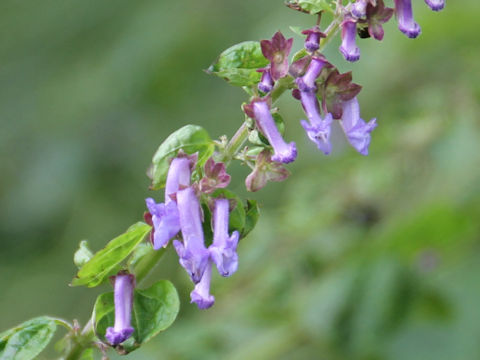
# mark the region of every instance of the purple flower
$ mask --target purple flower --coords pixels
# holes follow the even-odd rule
[[[346,60],[352,62],[358,61],[360,58],[360,51],[356,44],[356,20],[351,17],[347,15],[341,25],[342,27],[342,43],[340,47],[340,50]]]
[[[331,152],[330,136],[333,119],[332,115],[328,113],[323,120],[320,114],[319,104],[315,92],[310,91],[308,92],[300,92],[302,105],[307,116],[310,122],[303,120],[302,119],[301,124],[307,133],[307,135],[326,156]]]
[[[363,119],[360,118],[360,113],[359,104],[356,97],[351,100],[347,101],[342,104],[343,112],[341,124],[349,142],[359,153],[365,156],[368,155],[368,149],[371,139],[370,132],[377,126],[375,118],[366,123]]]
[[[267,99],[255,99],[250,104],[244,105],[244,110],[248,116],[255,118],[258,127],[268,140],[274,151],[274,156],[272,156],[272,160],[277,162],[288,163],[292,162],[296,159],[297,151],[294,141],[288,144],[285,142],[276,126],[275,122],[270,112],[270,108]]]
[[[307,35],[307,37],[304,45],[307,50],[311,52],[314,52],[319,49],[320,41],[321,38],[325,38],[327,36],[322,32],[321,32],[318,26],[314,26],[313,28],[302,31],[302,34]]]
[[[445,6],[445,0],[425,0],[426,4],[434,11],[438,11],[442,10]]]
[[[172,160],[167,177],[165,192],[165,203],[155,203],[154,199],[150,198],[146,198],[146,204],[151,216],[153,227],[152,231],[153,235],[153,248],[157,250],[168,245],[169,240],[178,234],[180,227],[179,215],[176,203],[172,200],[171,196],[176,193],[181,186],[188,186],[190,183],[190,173],[191,160],[187,157],[177,157]]]
[[[282,33],[278,31],[273,36],[271,40],[261,40],[261,49],[263,54],[271,63],[270,68],[270,72],[271,76],[274,81],[286,76],[288,72],[288,56],[291,50],[293,42],[293,38],[286,40]]]
[[[231,177],[226,171],[225,164],[221,162],[216,163],[213,158],[209,158],[205,164],[204,168],[205,176],[200,180],[199,184],[199,188],[201,192],[209,194],[213,192],[219,188],[223,188],[227,187],[230,182]]]
[[[239,238],[239,234],[238,231],[234,231],[230,237],[228,233],[229,223],[229,200],[225,199],[219,198],[215,200],[214,216],[213,221],[214,228],[213,237],[213,242],[209,249],[213,262],[215,263],[220,274],[225,277],[231,276],[237,270],[238,264],[238,256],[236,252]]]
[[[286,179],[290,174],[288,170],[280,163],[272,161],[270,151],[269,149],[265,149],[257,155],[255,163],[255,167],[253,171],[248,175],[245,181],[246,186],[247,190],[251,192],[255,192],[259,190],[265,186],[268,181],[280,182]]]
[[[263,92],[265,93],[269,93],[273,88],[274,84],[274,82],[270,73],[270,68],[268,67],[266,68],[258,69],[257,72],[261,72],[262,76],[260,81],[258,85],[258,89]]]
[[[208,309],[214,304],[215,300],[214,296],[210,294],[210,290],[211,274],[212,263],[209,261],[202,276],[200,281],[196,284],[194,289],[191,293],[191,303],[195,302],[199,309]]]
[[[399,30],[410,38],[415,38],[421,33],[421,29],[419,25],[414,21],[411,0],[394,0],[395,4],[395,11],[398,23]]]
[[[114,278],[114,295],[115,317],[114,327],[108,327],[105,336],[111,345],[115,346],[123,342],[129,338],[134,331],[134,329],[131,325],[131,314],[133,302],[133,292],[135,285],[135,279],[134,275],[124,272],[119,272]]]
[[[323,68],[330,65],[325,58],[317,56],[313,56],[311,61],[303,77],[295,79],[300,91],[316,91],[316,86],[315,82]]]
[[[188,187],[177,192],[177,200],[183,243],[177,240],[173,242],[175,248],[180,258],[180,263],[186,270],[195,284],[200,281],[209,261],[209,253],[205,246],[201,217],[201,210],[199,202],[192,187]]]

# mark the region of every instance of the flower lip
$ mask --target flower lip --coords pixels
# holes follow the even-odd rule
[[[211,270],[212,264],[209,262],[206,268],[200,281],[196,284],[194,289],[191,293],[191,303],[196,303],[199,309],[207,309],[214,305],[215,300],[214,296],[210,294]]]
[[[445,0],[425,0],[426,4],[434,11],[441,11],[445,6]]]

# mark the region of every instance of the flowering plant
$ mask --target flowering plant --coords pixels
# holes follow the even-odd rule
[[[246,190],[253,192],[262,189],[270,181],[284,181],[290,174],[285,165],[297,160],[298,152],[295,142],[284,139],[286,125],[275,104],[284,93],[289,92],[300,102],[307,120],[299,121],[310,139],[325,156],[332,152],[331,136],[332,127],[339,126],[354,149],[362,155],[368,155],[372,132],[377,126],[376,118],[367,122],[361,118],[357,97],[362,87],[352,82],[352,73],[342,73],[321,53],[331,39],[341,32],[340,52],[348,62],[359,61],[360,49],[356,42],[358,37],[384,38],[383,24],[395,15],[400,30],[411,39],[420,35],[420,27],[413,19],[411,0],[394,0],[394,8],[386,7],[383,0],[333,1],[323,0],[289,0],[286,5],[291,9],[312,15],[315,23],[311,28],[298,31],[305,39],[304,48],[291,56],[293,40],[276,31],[270,40],[248,41],[233,46],[222,52],[206,72],[224,79],[230,84],[243,88],[249,97],[242,107],[245,117],[236,133],[230,138],[211,139],[207,131],[200,126],[188,125],[172,133],[160,146],[154,155],[148,173],[152,191],[164,190],[163,203],[155,199],[157,193],[146,199],[144,221],[133,225],[94,254],[83,241],[73,258],[79,270],[72,281],[71,286],[96,287],[112,281],[113,291],[98,295],[91,318],[82,329],[76,321],[71,324],[64,320],[48,317],[35,318],[0,334],[0,355],[4,358],[33,359],[51,340],[58,324],[64,326],[68,331],[59,347],[64,359],[91,359],[94,347],[106,355],[108,349],[113,348],[122,355],[133,351],[175,322],[180,303],[176,289],[169,280],[160,280],[147,289],[141,287],[141,282],[159,261],[170,244],[176,249],[179,261],[192,281],[191,302],[206,310],[215,304],[215,297],[210,293],[212,270],[224,277],[232,276],[239,268],[238,246],[254,227],[259,217],[259,207],[255,200],[244,200],[228,189],[231,177],[226,171],[232,161],[239,161],[253,170],[245,179]],[[440,11],[446,4],[440,0],[425,0],[433,11]],[[324,27],[322,21],[327,15],[331,21]]]

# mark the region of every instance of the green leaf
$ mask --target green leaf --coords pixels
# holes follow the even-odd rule
[[[109,242],[106,247],[96,253],[78,272],[72,282],[72,286],[84,285],[88,287],[95,287],[102,283],[104,279],[118,270],[120,264],[135,248],[144,238],[150,230],[150,226],[142,222],[138,222],[130,227],[125,233],[117,237]]]
[[[246,216],[245,217],[245,225],[243,230],[241,233],[241,238],[243,238],[247,236],[249,232],[251,232],[254,228],[257,222],[260,215],[259,211],[259,207],[257,201],[255,200],[248,199],[247,202],[245,209]]]
[[[235,207],[231,210],[229,220],[229,231],[232,232],[237,230],[241,235],[245,226],[245,220],[246,216],[245,211],[242,200],[234,193],[228,190],[224,189],[217,189],[212,195],[214,198],[221,197],[232,200],[235,205]]]
[[[74,263],[79,269],[92,258],[94,254],[92,252],[89,248],[88,243],[86,240],[82,240],[79,245],[79,249],[75,252],[74,257]]]
[[[162,331],[168,328],[174,321],[178,313],[180,304],[177,292],[172,283],[166,280],[162,280],[157,282],[147,289],[135,289],[132,316],[132,325],[135,330],[132,336],[116,348],[119,353],[129,353],[148,341]],[[95,333],[101,340],[107,343],[105,339],[106,329],[114,325],[114,307],[113,292],[100,294],[97,299],[95,304],[93,316],[95,327]]]
[[[0,334],[0,360],[27,360],[35,358],[48,344],[54,335],[57,325],[55,320],[48,317],[39,317],[25,322],[14,328],[6,331]]]
[[[208,68],[207,72],[223,78],[228,82],[236,86],[251,86],[257,84],[260,80],[261,74],[256,71],[257,69],[265,67],[269,62],[263,55],[261,51],[260,43],[256,41],[247,41],[235,45],[222,52],[215,62]]]
[[[86,350],[85,350],[80,357],[80,360],[94,360],[93,351],[93,350],[94,349],[90,348]]]
[[[320,12],[321,11],[326,11],[333,12],[332,8],[327,0],[298,0],[296,3],[301,9],[306,11],[310,13],[311,14],[316,14]]]
[[[188,154],[192,154],[198,152],[198,158],[197,167],[201,167],[213,153],[215,146],[207,131],[200,126],[192,125],[186,125],[170,135],[160,146],[153,157],[151,166],[148,173],[152,181],[151,189],[158,190],[165,186],[170,160],[177,155],[178,151],[181,149]]]

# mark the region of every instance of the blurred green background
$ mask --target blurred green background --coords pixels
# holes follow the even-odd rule
[[[287,125],[287,139],[297,141],[299,159],[289,167],[293,175],[284,183],[271,185],[253,197],[262,203],[262,215],[255,231],[239,245],[240,269],[232,278],[214,277],[212,290],[217,302],[212,309],[202,312],[188,302],[191,284],[171,248],[149,280],[168,278],[177,286],[182,300],[180,315],[172,327],[126,359],[262,359],[474,360],[480,358],[480,177],[480,41],[478,37],[478,0],[449,1],[444,12],[434,13],[421,1],[414,1],[415,16],[424,31],[416,41],[407,38],[397,30],[395,20],[386,25],[385,41],[361,40],[362,61],[351,66],[337,52],[338,42],[330,45],[325,55],[342,70],[354,70],[354,80],[365,87],[359,96],[363,119],[377,117],[379,126],[374,132],[370,157],[358,156],[337,130],[333,135],[334,152],[325,158],[306,137],[298,121],[304,117],[300,105],[287,94],[279,103]],[[233,133],[243,119],[239,104],[246,99],[242,91],[202,72],[226,48],[241,41],[268,38],[278,29],[295,38],[298,49],[303,41],[288,29],[289,25],[311,27],[313,18],[287,9],[281,0],[208,0],[26,1],[4,0],[0,2],[0,331],[43,313],[86,322],[97,294],[107,289],[68,288],[75,269],[71,259],[79,241],[87,238],[95,251],[143,216],[145,196],[163,197],[149,192],[145,172],[156,148],[170,132],[188,123],[203,125],[215,137]],[[245,195],[243,181],[249,170],[234,165],[231,189]],[[54,358],[52,348],[38,358]]]

